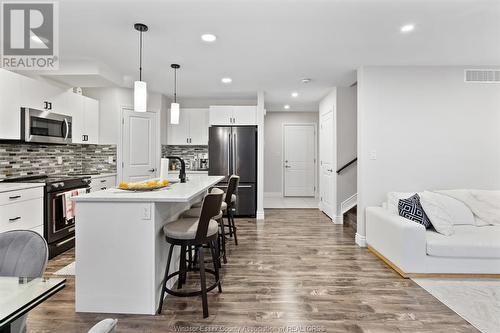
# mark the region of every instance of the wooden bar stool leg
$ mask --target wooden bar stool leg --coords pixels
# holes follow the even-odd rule
[[[218,283],[218,290],[220,294],[222,291],[219,273],[220,259],[220,257],[216,255],[215,246],[216,246],[215,242],[211,242],[210,244],[210,248],[211,250],[213,263],[214,265],[215,277]]]
[[[180,261],[179,266],[180,273],[178,277],[178,289],[181,289],[184,282],[185,282],[186,266],[186,247],[187,246],[183,245],[181,247],[180,257]]]
[[[220,243],[222,253],[223,255],[223,261],[225,265],[227,263],[226,252],[226,243],[225,228],[224,221],[222,217],[220,223],[221,231],[220,235],[221,239],[221,245]]]
[[[162,286],[161,299],[160,297],[159,307],[157,313],[160,314],[161,314],[163,304],[166,290],[166,286],[168,274],[172,256],[173,249],[174,245],[172,244],[171,243],[169,250],[167,264],[165,270],[164,278]]]
[[[201,284],[202,300],[203,313],[203,317],[206,318],[209,316],[208,309],[207,291],[206,286],[205,268],[204,265],[205,265],[204,260],[204,251],[203,246],[198,247],[199,264],[200,280]]]
[[[228,214],[230,221],[230,223],[232,226],[233,231],[234,235],[235,245],[238,245],[237,236],[237,230],[234,219],[234,212],[231,207],[231,212],[232,213]]]
[[[188,269],[190,272],[193,268],[193,259],[192,250],[192,246],[188,246]]]

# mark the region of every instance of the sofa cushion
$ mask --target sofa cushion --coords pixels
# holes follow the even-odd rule
[[[398,210],[400,216],[423,225],[425,228],[429,228],[432,225],[430,221],[420,203],[420,199],[418,193],[406,199],[399,199]]]
[[[432,230],[426,230],[426,248],[427,254],[431,256],[446,257],[479,258],[500,258],[500,225],[480,227],[468,225],[456,225],[454,228],[454,234],[450,236],[445,236]]]

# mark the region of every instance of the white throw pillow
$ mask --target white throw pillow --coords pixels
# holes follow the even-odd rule
[[[454,233],[453,224],[453,214],[452,210],[448,206],[446,200],[441,199],[442,195],[436,194],[428,191],[424,191],[420,196],[420,201],[421,205],[432,224],[434,228],[437,232],[446,236],[452,235]]]
[[[428,197],[440,202],[451,215],[453,225],[477,225],[474,215],[469,207],[461,201],[450,196],[442,193],[434,192],[429,192]]]
[[[414,195],[416,193],[414,192],[388,192],[387,195],[387,210],[391,213],[397,215],[399,215],[398,206],[400,198],[401,199],[406,199]]]

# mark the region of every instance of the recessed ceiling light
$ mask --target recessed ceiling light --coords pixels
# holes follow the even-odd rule
[[[304,78],[300,81],[303,83],[307,83],[311,82],[311,79],[309,78]]]
[[[233,80],[229,77],[225,77],[221,79],[221,82],[227,84],[231,83],[232,81]]]
[[[400,30],[402,33],[407,33],[413,31],[415,28],[416,27],[412,24],[408,24],[403,26],[400,28]]]
[[[202,36],[201,34],[201,39],[205,42],[212,42],[216,41],[217,37],[213,34],[203,34]]]
[[[292,91],[291,96],[295,98],[298,97],[298,92],[293,92]]]
[[[285,106],[284,104],[284,109],[288,110],[289,108],[290,110],[290,105],[286,104]]]

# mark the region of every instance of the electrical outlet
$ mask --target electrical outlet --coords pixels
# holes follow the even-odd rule
[[[114,160],[113,156],[108,156],[108,163],[111,164],[115,161]]]
[[[373,150],[369,151],[369,159],[372,160],[376,160],[377,158],[377,152],[376,150]]]
[[[58,164],[62,164],[63,163],[62,156],[58,156],[57,158],[57,162]]]

